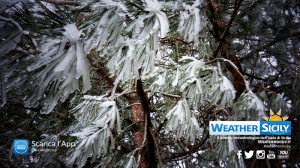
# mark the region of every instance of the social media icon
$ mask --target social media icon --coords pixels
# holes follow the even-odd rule
[[[245,157],[245,159],[249,159],[252,158],[252,157],[254,153],[254,152],[255,151],[251,150],[248,152],[244,151]]]
[[[280,151],[280,154],[287,155],[288,153],[288,151]]]
[[[28,140],[14,140],[14,154],[28,154]]]
[[[239,150],[237,154],[238,155],[238,159],[240,159],[242,154],[242,150]]]
[[[275,154],[268,154],[267,157],[269,159],[275,159]]]
[[[256,153],[256,158],[259,159],[265,159],[265,151],[263,150],[257,150]]]

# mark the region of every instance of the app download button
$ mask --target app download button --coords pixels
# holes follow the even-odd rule
[[[28,140],[14,140],[14,154],[28,154]]]

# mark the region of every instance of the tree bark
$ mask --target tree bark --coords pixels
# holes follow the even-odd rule
[[[136,122],[134,129],[132,129],[133,138],[135,146],[135,148],[142,148],[137,152],[141,154],[141,160],[139,164],[139,168],[156,168],[155,153],[155,146],[153,138],[149,129],[152,129],[150,114],[150,109],[148,103],[146,94],[143,88],[141,79],[137,80],[136,88],[134,93],[128,94],[124,94],[123,97],[127,100],[129,104],[135,104],[131,108],[131,115],[133,123]],[[114,87],[114,79],[109,77],[109,74],[102,67],[94,63],[94,61],[88,54],[87,57],[92,64],[93,67],[97,69],[96,73],[105,79],[108,85],[108,86]],[[123,89],[117,85],[116,92],[123,93]],[[146,137],[145,142],[143,141]]]

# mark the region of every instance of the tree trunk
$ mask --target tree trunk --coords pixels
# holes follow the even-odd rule
[[[135,148],[139,148],[142,147],[144,139],[146,132],[146,137],[144,147],[136,152],[141,154],[141,159],[139,164],[138,162],[140,168],[155,168],[156,166],[155,157],[155,153],[154,149],[155,149],[154,141],[149,129],[152,129],[150,114],[150,109],[148,103],[146,94],[143,88],[141,78],[137,82],[135,93],[129,95],[124,93],[123,97],[126,98],[129,104],[136,104],[131,107],[131,112],[132,122],[136,123],[132,130],[134,143],[135,143]],[[97,74],[104,78],[109,86],[114,87],[114,79],[109,77],[108,73],[100,66],[105,66],[101,64],[100,65],[94,64],[94,60],[88,54],[87,57],[92,64],[92,66],[98,69]],[[116,88],[116,92],[120,93],[124,90],[118,86]],[[147,117],[147,126],[145,123]],[[145,126],[147,130],[145,132]]]

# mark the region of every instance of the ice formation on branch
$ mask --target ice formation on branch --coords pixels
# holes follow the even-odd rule
[[[188,39],[188,41],[194,41],[196,44],[197,45],[199,41],[198,38],[198,34],[202,29],[205,24],[205,20],[201,14],[199,13],[201,12],[199,8],[198,7],[202,5],[202,0],[196,0],[193,5],[186,5],[184,2],[183,5],[186,11],[181,12],[180,17],[181,21],[180,22],[178,31],[184,36],[184,38]]]
[[[169,131],[175,132],[178,138],[182,136],[186,136],[189,140],[190,137],[190,141],[194,143],[195,141],[195,137],[201,133],[201,130],[197,121],[194,115],[191,111],[188,103],[186,99],[184,98],[180,100],[179,100],[176,106],[174,107],[167,113],[166,117],[168,120],[166,127]]]
[[[244,92],[238,100],[239,101],[235,102],[233,110],[234,114],[233,116],[238,119],[244,118],[246,120],[253,121],[258,120],[262,120],[265,115],[265,106],[263,102],[250,90],[248,91],[250,92],[246,93]]]
[[[86,55],[83,49],[83,45],[80,40],[81,32],[76,28],[75,24],[67,24],[64,28],[63,36],[55,39],[50,39],[46,41],[40,46],[42,52],[38,56],[32,59],[32,64],[27,67],[29,74],[27,78],[17,82],[16,86],[22,86],[18,88],[21,93],[25,91],[30,92],[29,97],[24,97],[24,102],[25,106],[32,107],[38,106],[41,100],[43,107],[42,105],[41,113],[48,113],[53,110],[59,99],[62,102],[74,91],[79,88],[79,79],[82,75],[82,80],[83,86],[82,90],[84,93],[91,88],[89,73],[89,64],[86,58]],[[25,83],[29,81],[29,85]]]
[[[94,47],[96,47],[95,50],[98,51],[104,48],[104,46],[114,46],[118,38],[119,34],[123,27],[123,22],[126,15],[131,15],[127,13],[127,9],[124,4],[119,2],[115,2],[110,0],[106,0],[93,4],[91,7],[93,10],[92,14],[96,16],[87,18],[81,25],[80,23],[80,28],[85,30],[87,35],[85,39],[85,50],[88,54],[92,49]]]
[[[73,165],[76,160],[79,167],[84,165],[88,157],[92,156],[92,162],[98,157],[103,155],[107,153],[108,149],[112,150],[115,146],[114,142],[114,138],[111,131],[115,126],[116,122],[116,128],[120,131],[121,127],[121,123],[118,109],[116,105],[115,101],[111,101],[106,98],[102,96],[89,96],[87,95],[83,97],[84,101],[71,110],[75,115],[77,117],[77,121],[76,125],[71,127],[68,131],[75,132],[70,135],[75,136],[80,139],[80,143],[76,148],[71,154],[67,161],[69,165]]]

